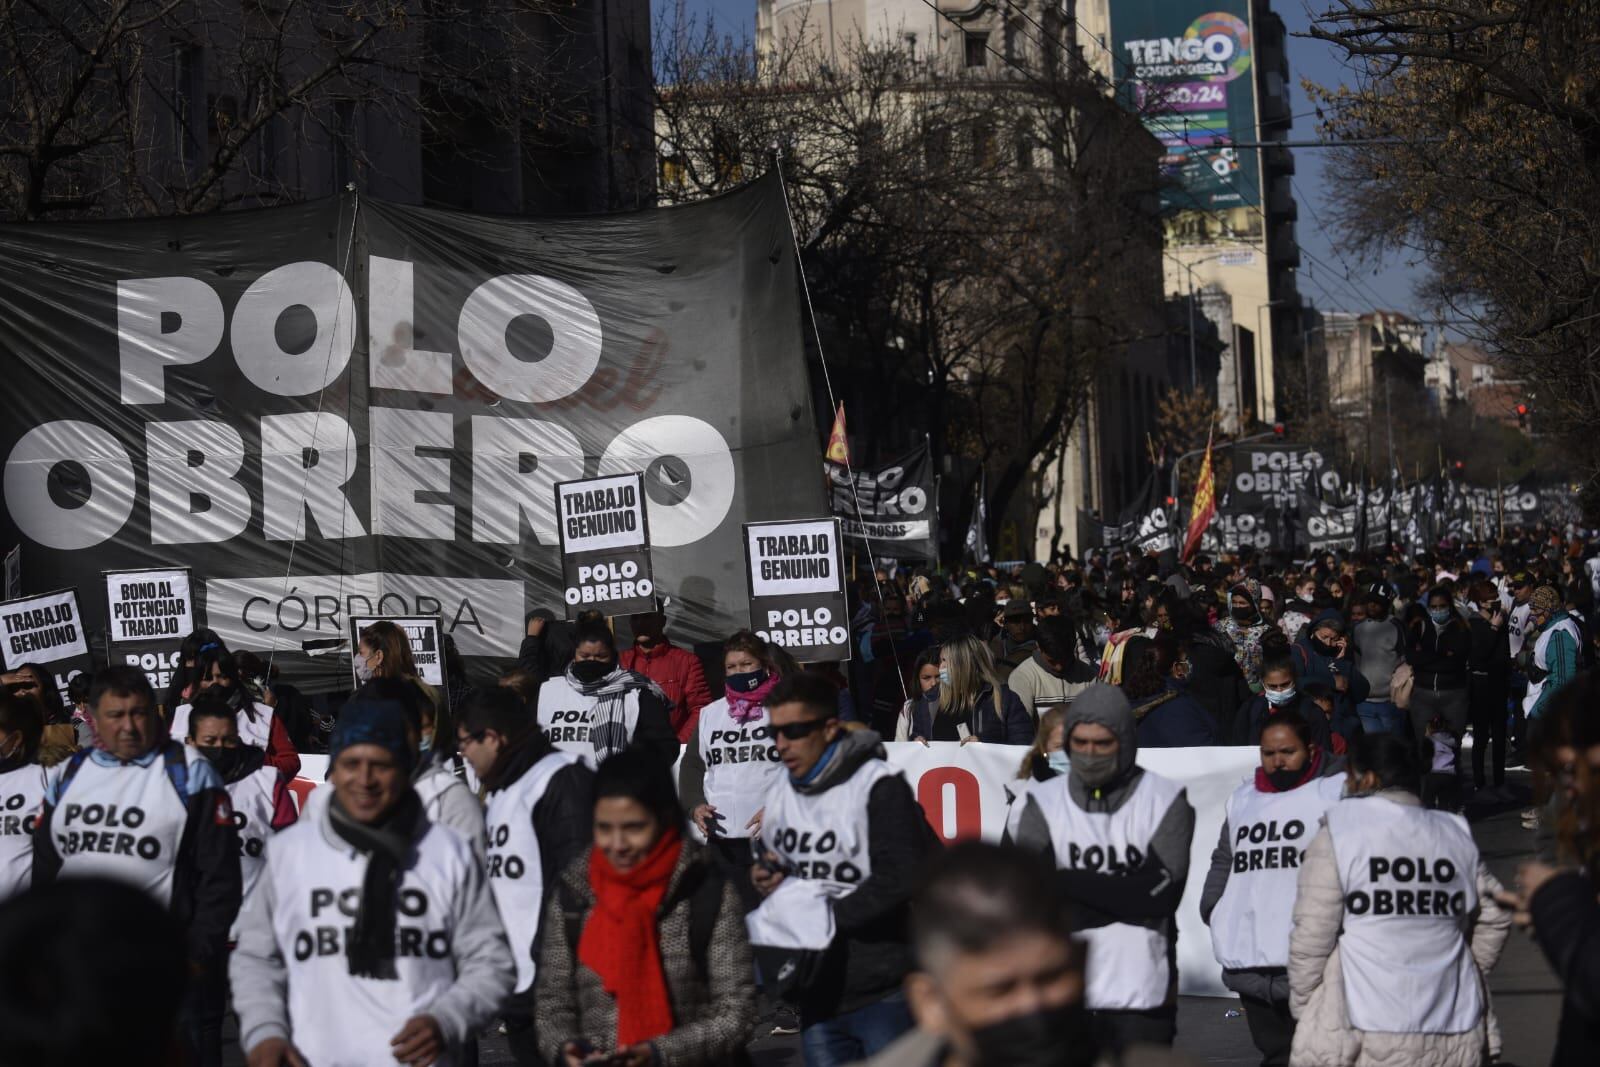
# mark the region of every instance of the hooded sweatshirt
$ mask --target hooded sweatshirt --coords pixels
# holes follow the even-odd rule
[[[1150,839],[1148,856],[1133,870],[1112,871],[1058,870],[1064,889],[1073,901],[1075,924],[1081,930],[1120,922],[1173,931],[1175,915],[1187,877],[1194,826],[1194,810],[1181,790]],[[1080,694],[1064,717],[1064,736],[1069,739],[1078,724],[1093,723],[1107,728],[1118,738],[1117,772],[1110,782],[1097,788],[1087,786],[1075,772],[1064,776],[1070,802],[1085,812],[1115,813],[1133,796],[1141,778],[1150,773],[1135,765],[1138,752],[1137,724],[1127,698],[1115,687],[1097,684]],[[1043,853],[1060,867],[1047,818],[1030,791],[1014,836],[1017,844]]]

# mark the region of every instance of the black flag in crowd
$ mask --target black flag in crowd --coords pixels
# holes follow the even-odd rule
[[[825,513],[818,482],[793,477],[819,458],[802,353],[793,246],[779,185],[769,178],[728,196],[681,208],[598,218],[539,220],[480,217],[345,197],[298,206],[194,218],[0,227],[0,352],[7,372],[0,419],[5,504],[0,545],[23,544],[28,592],[78,587],[87,622],[105,626],[103,569],[190,566],[198,615],[234,648],[273,653],[294,679],[324,687],[347,683],[344,661],[306,657],[303,643],[343,639],[349,615],[438,615],[465,657],[514,657],[532,608],[562,610],[553,485],[582,477],[643,471],[657,586],[672,597],[675,630],[689,640],[717,638],[747,624],[741,524]]]

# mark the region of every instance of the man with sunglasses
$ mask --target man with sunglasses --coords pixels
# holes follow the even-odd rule
[[[831,902],[834,939],[817,974],[797,993],[805,1062],[810,1067],[856,1062],[888,1046],[913,1025],[901,986],[912,963],[907,923],[911,896],[922,859],[938,845],[906,781],[886,764],[878,734],[867,729],[846,731],[837,715],[837,689],[823,677],[803,672],[785,676],[765,699],[779,759],[788,773],[775,779],[766,796],[753,881],[760,892],[771,895],[787,877],[820,882]]]

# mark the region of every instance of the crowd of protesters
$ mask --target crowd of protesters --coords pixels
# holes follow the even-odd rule
[[[674,643],[671,607],[622,620],[531,612],[515,668],[473,684],[449,646],[443,686],[422,681],[402,630],[379,621],[358,635],[354,690],[336,703],[281,682],[266,663],[202,629],[182,642],[172,687],[158,695],[142,671],[119,665],[73,681],[64,703],[49,672],[25,665],[0,681],[0,950],[9,962],[0,1007],[10,1063],[96,1063],[105,1032],[60,1021],[98,979],[43,962],[69,949],[38,941],[40,923],[72,923],[74,897],[171,934],[145,950],[147,973],[178,976],[141,995],[176,1024],[114,1057],[121,1062],[220,1064],[229,1001],[249,1065],[475,1064],[479,1036],[498,1027],[523,1065],[741,1063],[757,1031],[797,1029],[808,1065],[1178,1064],[1176,929],[1196,832],[1217,840],[1199,904],[1225,984],[1238,994],[1263,1064],[1491,1063],[1501,1049],[1487,978],[1513,925],[1530,926],[1566,988],[1556,1062],[1593,1064],[1600,1055],[1600,686],[1588,671],[1596,650],[1594,545],[1544,536],[1417,554],[1195,558],[1103,552],[1046,566],[866,569],[852,584],[849,662],[804,664],[747,630],[710,646]],[[881,742],[1016,745],[1021,756],[1003,844],[944,846]],[[1509,889],[1488,873],[1460,811],[1473,800],[1510,801],[1506,769],[1531,767],[1545,801],[1522,816],[1544,852]],[[1256,747],[1261,766],[1229,799],[1222,826],[1199,825],[1182,784],[1139,766],[1140,748]],[[328,781],[292,796],[302,752],[327,752]],[[135,886],[135,897],[76,885],[96,876]],[[106,983],[133,966],[108,956]]]

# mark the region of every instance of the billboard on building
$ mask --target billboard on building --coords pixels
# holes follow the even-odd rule
[[[1260,204],[1260,179],[1256,151],[1235,149],[1235,142],[1256,142],[1254,86],[1255,58],[1249,0],[1112,0],[1110,20],[1118,98],[1140,115],[1145,126],[1164,146],[1163,171],[1172,184],[1163,193],[1163,211],[1218,210]]]

